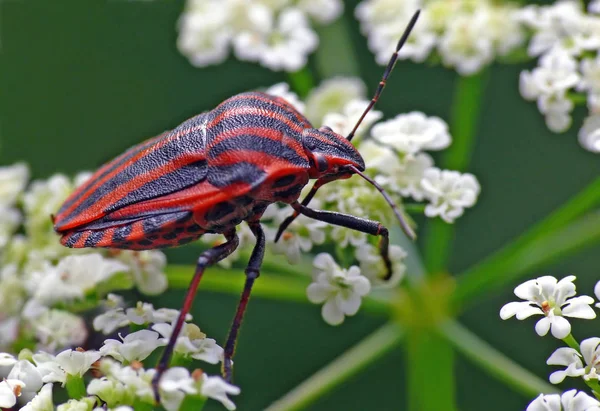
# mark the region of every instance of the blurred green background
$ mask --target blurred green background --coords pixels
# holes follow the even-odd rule
[[[30,164],[35,178],[43,178],[57,172],[68,173],[93,169],[139,141],[177,125],[188,117],[211,108],[233,94],[286,80],[286,75],[232,59],[221,65],[200,69],[192,67],[175,48],[177,19],[184,6],[184,1],[66,0],[3,0],[0,5],[0,83],[0,156],[2,165],[22,159]],[[461,271],[512,239],[575,194],[600,173],[600,157],[581,149],[575,135],[584,113],[576,112],[573,130],[561,136],[549,132],[534,104],[524,101],[518,93],[518,74],[525,66],[496,66],[491,67],[471,170],[479,178],[483,191],[477,206],[458,221],[450,271]],[[235,400],[241,410],[261,410],[382,324],[361,313],[338,327],[327,326],[321,319],[318,306],[254,299],[250,305],[236,353],[236,382],[243,390]],[[481,300],[467,311],[461,320],[472,331],[544,379],[552,371],[544,362],[559,343],[551,337],[539,338],[533,330],[534,320],[502,322],[497,314],[504,303],[514,300],[511,287]],[[403,408],[406,384],[402,352],[400,348],[313,405],[310,410],[387,410]],[[448,120],[456,73],[442,68],[400,62],[378,107],[388,117],[415,109]],[[459,356],[456,365],[458,403],[461,410],[523,410],[530,400],[510,390]],[[196,321],[209,336],[223,342],[234,312],[237,296],[205,292],[201,288],[193,310]],[[589,295],[600,276],[600,247],[595,247],[530,276],[576,274],[578,290]],[[344,16],[350,26],[362,78],[373,92],[383,68],[376,65],[352,13],[357,2],[348,0]],[[198,250],[194,246],[169,252],[172,262],[193,264]],[[598,335],[598,322],[575,322],[574,333],[580,339]],[[181,296],[179,292],[170,292],[153,301],[161,306],[179,307]],[[213,402],[206,409],[222,409],[219,403]],[[430,378],[436,379],[436,369],[432,366]],[[578,383],[568,380],[563,387]]]

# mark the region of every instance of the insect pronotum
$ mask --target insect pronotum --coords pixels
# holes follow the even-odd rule
[[[185,318],[191,307],[199,283],[206,268],[225,258],[238,247],[236,226],[245,220],[257,240],[245,272],[246,280],[239,304],[225,345],[222,371],[225,379],[231,382],[233,356],[237,337],[254,281],[258,278],[265,249],[265,239],[260,219],[267,206],[275,202],[289,203],[295,211],[279,228],[276,241],[295,217],[301,214],[311,218],[380,237],[379,249],[387,270],[388,279],[393,272],[388,252],[388,229],[378,222],[340,213],[315,210],[308,206],[318,189],[325,184],[357,174],[375,187],[392,208],[407,236],[414,240],[414,233],[384,189],[363,173],[365,166],[363,159],[351,142],[357,129],[366,115],[377,102],[396,63],[399,51],[407,39],[419,16],[418,10],[410,21],[387,65],[374,96],[349,135],[345,137],[335,133],[327,125],[316,130],[303,115],[284,99],[259,92],[249,92],[236,95],[224,101],[214,109],[191,118],[174,129],[133,147],[103,166],[65,201],[54,219],[55,230],[61,235],[61,243],[68,247],[100,247],[139,250],[177,246],[194,241],[206,233],[220,233],[227,241],[203,252],[197,260],[197,267],[169,341],[158,364],[154,382],[155,390],[161,375],[167,367]],[[308,195],[298,203],[301,190],[312,179],[317,179]]]

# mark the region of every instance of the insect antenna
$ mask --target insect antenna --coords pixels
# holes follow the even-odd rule
[[[399,51],[406,42],[410,33],[414,27],[420,14],[420,10],[417,10],[412,17],[408,25],[398,43],[394,52],[389,61],[375,93],[369,104],[359,119],[350,133],[346,138],[350,141],[352,140],[359,126],[367,114],[374,106],[377,102],[397,61]]]
[[[399,221],[401,227],[404,232],[413,242],[416,238],[416,234],[405,219],[395,203],[388,194],[385,189],[372,179],[366,175],[353,165],[350,165],[346,167],[353,172],[361,177],[376,188],[382,195],[386,201],[392,209],[396,217]]]

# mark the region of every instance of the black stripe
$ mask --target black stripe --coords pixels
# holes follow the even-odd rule
[[[112,242],[116,243],[120,243],[126,241],[128,236],[131,234],[132,230],[132,226],[130,225],[125,225],[115,228],[115,229],[113,233]]]
[[[207,170],[206,160],[200,160],[180,167],[173,171],[148,182],[139,188],[129,193],[118,201],[112,204],[103,211],[107,213],[114,211],[126,206],[162,196],[168,193],[173,193],[200,182],[206,178]]]
[[[254,188],[265,180],[266,174],[263,170],[254,164],[247,162],[239,162],[239,163],[223,166],[208,166],[208,182],[215,187],[226,187],[234,183],[245,183],[249,184]]]
[[[265,154],[284,159],[294,165],[302,167],[308,167],[308,160],[298,155],[296,151],[279,141],[272,140],[268,138],[250,134],[244,134],[227,138],[209,148],[207,155],[209,159],[214,159],[226,152],[232,152],[240,150],[245,150],[265,153]]]
[[[109,195],[120,186],[134,179],[140,175],[167,164],[175,158],[183,154],[200,153],[204,153],[204,140],[201,134],[203,130],[197,130],[192,133],[183,134],[180,138],[174,139],[163,146],[155,150],[149,151],[147,155],[139,159],[121,171],[95,190],[64,219],[63,224],[74,218],[97,202],[101,200],[104,196]],[[199,115],[194,118],[189,120],[173,130],[170,134],[171,135],[185,129],[189,129],[193,119],[193,124],[202,122],[206,115]],[[202,174],[199,179],[197,175],[187,182],[191,185],[202,180],[206,174]],[[130,200],[132,201],[140,201],[155,197],[146,197],[138,195]],[[157,195],[164,195],[170,193],[169,188],[165,186]],[[125,205],[132,204],[132,202],[120,202],[120,208]],[[112,211],[117,209],[112,204],[108,209]],[[189,177],[188,170],[183,170],[183,174]],[[157,192],[148,193],[151,196],[156,196]]]
[[[64,245],[67,247],[72,248],[82,235],[82,232],[74,232],[76,233],[72,233]]]
[[[186,211],[178,212],[165,214],[157,215],[146,218],[142,221],[142,227],[145,235],[150,235],[155,232],[159,231],[169,224],[178,223],[188,220],[193,216],[192,212]]]
[[[297,184],[285,190],[274,192],[273,194],[275,198],[286,198],[297,194],[301,192],[301,191],[304,186],[300,184]]]
[[[85,247],[95,247],[98,242],[104,237],[104,231],[92,231],[85,241],[84,246]]]
[[[210,130],[211,141],[224,133],[226,134],[240,127],[260,127],[278,132],[300,142],[302,141],[302,134],[277,118],[273,118],[267,114],[243,114],[232,110],[228,115],[224,117],[218,122],[213,124]]]
[[[65,209],[69,208],[74,203],[79,200],[81,196],[87,193],[89,189],[94,183],[96,181],[103,179],[104,177],[123,165],[133,157],[143,150],[155,144],[167,136],[169,134],[165,134],[162,138],[155,140],[156,137],[150,139],[149,141],[141,143],[129,149],[122,154],[123,158],[119,159],[119,156],[110,163],[111,166],[102,173],[94,176],[84,183],[80,189],[81,191],[81,195],[72,198],[64,203],[59,211],[59,214]]]
[[[264,110],[274,112],[286,118],[291,122],[298,124],[301,129],[305,126],[299,122],[296,113],[292,111],[287,107],[279,105],[279,102],[274,101],[274,97],[264,93],[256,92],[249,92],[239,94],[221,103],[213,112],[216,117],[227,111],[239,109],[243,107],[247,107],[260,108]],[[264,97],[270,100],[269,102],[265,102]],[[238,98],[241,96],[246,97],[247,98]]]

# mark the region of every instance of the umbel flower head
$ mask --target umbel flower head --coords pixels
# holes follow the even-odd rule
[[[232,48],[234,53],[238,59],[256,62],[273,70],[297,71],[306,64],[308,55],[314,51],[318,44],[318,37],[311,25],[326,24],[336,19],[342,12],[343,4],[342,0],[326,0],[314,1],[308,0],[267,2],[236,0],[187,0],[186,9],[180,18],[178,45],[180,51],[189,58],[191,63],[199,67],[224,62]]]
[[[600,381],[600,376],[598,373],[600,370],[600,338],[594,337],[582,341],[580,345],[581,355],[577,350],[567,347],[561,347],[554,352],[547,361],[547,365],[559,365],[566,366],[566,369],[553,372],[549,378],[551,383],[557,384],[563,381],[565,377],[582,377],[586,380],[596,379]],[[582,361],[582,357],[585,364]]]
[[[533,401],[529,405],[525,411],[600,411],[600,402],[594,398],[581,391],[579,392],[574,389],[563,393],[562,395],[556,394],[541,394]]]
[[[593,298],[584,295],[576,297],[574,281],[576,277],[571,275],[558,281],[554,276],[544,276],[536,279],[527,281],[514,289],[515,295],[525,301],[509,303],[503,306],[500,312],[500,317],[505,320],[514,316],[520,321],[533,315],[543,315],[544,317],[537,322],[535,328],[538,335],[543,336],[550,330],[554,337],[562,339],[570,334],[571,326],[566,317],[589,319],[595,318],[596,314],[590,305],[594,302]]]

